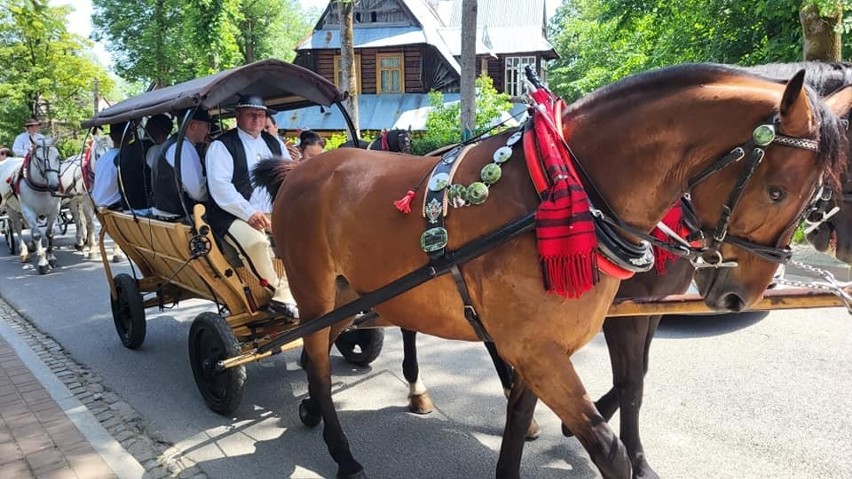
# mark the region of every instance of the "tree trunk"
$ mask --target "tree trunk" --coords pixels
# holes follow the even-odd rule
[[[827,11],[820,12],[818,6],[812,3],[805,3],[800,10],[800,20],[803,31],[803,55],[805,61],[841,61],[842,57],[841,42],[841,33],[837,29],[842,20],[842,2],[837,1],[835,7]]]
[[[344,71],[341,89],[349,93],[348,98],[344,103],[347,110],[353,121],[356,132],[356,135],[360,135],[360,129],[358,105],[358,81],[355,60],[353,33],[354,11],[356,0],[338,1],[340,17],[341,70]],[[348,138],[351,140],[357,140],[357,138]]]
[[[477,0],[462,0],[461,58],[460,94],[461,98],[461,132],[462,140],[466,140],[472,136],[476,126],[475,84],[476,66],[477,9],[478,11]]]

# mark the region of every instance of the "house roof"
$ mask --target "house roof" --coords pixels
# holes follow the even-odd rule
[[[354,28],[354,48],[393,46],[425,43],[434,46],[456,72],[461,72],[457,59],[461,52],[461,0],[398,0],[402,6],[410,12],[411,18],[420,27],[382,27]],[[517,8],[518,0],[481,0],[478,7],[477,54],[543,53],[547,57],[556,58],[555,50],[544,36],[545,0],[523,0],[525,8]],[[329,3],[317,24],[314,33],[304,42],[298,46],[297,50],[325,48],[339,49],[339,29],[319,30],[333,3]],[[415,34],[418,29],[422,35]]]

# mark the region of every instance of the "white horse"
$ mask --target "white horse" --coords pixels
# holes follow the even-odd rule
[[[29,261],[29,250],[21,232],[22,226],[21,215],[29,226],[32,240],[38,259],[38,272],[45,275],[56,263],[53,243],[54,225],[58,216],[60,203],[58,195],[60,188],[60,155],[51,138],[46,137],[36,141],[32,140],[32,146],[28,159],[23,161],[11,176],[0,176],[3,180],[0,189],[0,195],[5,199],[7,215],[19,242],[21,262]],[[39,226],[39,217],[45,217],[45,224],[43,228]],[[15,165],[4,166],[11,161],[7,159],[3,164],[3,171]],[[42,236],[47,238],[47,250],[42,243]]]
[[[95,237],[95,206],[89,194],[91,183],[91,175],[94,170],[94,163],[110,148],[111,143],[108,137],[93,136],[92,141],[83,154],[70,157],[63,162],[61,174],[61,181],[63,189],[63,196],[62,205],[67,205],[72,216],[76,227],[75,248],[83,253],[84,259],[90,259]],[[118,246],[113,246],[112,262],[119,262],[123,260],[123,254]]]

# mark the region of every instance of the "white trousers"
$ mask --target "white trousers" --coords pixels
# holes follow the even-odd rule
[[[289,289],[289,285],[286,277],[279,278],[273,265],[273,253],[266,233],[259,231],[241,219],[236,219],[229,228],[227,240],[236,248],[243,262],[248,264],[244,255],[248,256],[248,260],[256,272],[274,288],[275,292],[272,299],[278,301],[286,303],[296,303]],[[233,244],[235,240],[239,244]]]

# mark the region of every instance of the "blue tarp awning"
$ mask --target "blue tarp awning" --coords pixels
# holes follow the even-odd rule
[[[425,130],[427,113],[431,107],[428,94],[364,94],[358,96],[360,124],[360,130],[407,129],[418,131]],[[279,129],[287,130],[308,129],[319,131],[338,131],[347,128],[338,107],[325,107],[313,106],[277,113],[276,118]],[[444,94],[444,104],[459,102],[459,94],[455,93]],[[514,105],[508,115],[513,115],[523,110],[523,105]]]

